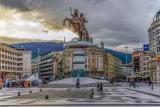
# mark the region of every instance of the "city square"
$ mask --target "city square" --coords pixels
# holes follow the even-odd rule
[[[103,92],[98,92],[95,87],[89,85],[78,89],[69,86],[69,88],[39,88],[21,89],[21,96],[18,96],[17,94],[19,90],[17,89],[7,89],[1,90],[1,97],[0,102],[1,100],[1,105],[5,105],[10,106],[8,105],[17,106],[66,106],[114,106],[159,106],[160,102],[159,96],[157,93],[157,91],[151,94],[152,89],[147,86],[140,85],[139,87],[144,87],[151,91],[145,93],[138,88],[131,88],[124,84],[115,85],[115,86],[104,84],[106,85],[103,90]],[[94,95],[91,99],[89,93],[90,95],[92,87],[94,90]],[[49,99],[46,99],[45,95],[49,95]],[[157,89],[154,90],[158,90],[160,86],[157,86]],[[32,93],[29,93],[30,90],[32,90]],[[39,90],[42,89],[41,91]]]
[[[145,107],[160,106],[160,12],[159,8],[160,0],[155,0],[154,2],[148,1],[145,4],[145,0],[140,1],[122,0],[117,1],[105,0],[101,1],[95,0],[91,1],[87,0],[78,1],[74,0],[64,0],[60,1],[44,0],[0,0],[0,11],[2,14],[0,20],[0,106],[23,107],[33,107],[31,106],[42,107],[52,106],[59,107],[64,107],[68,106],[75,107],[93,106],[94,107],[109,106],[113,107],[122,106],[122,107],[135,106]]]

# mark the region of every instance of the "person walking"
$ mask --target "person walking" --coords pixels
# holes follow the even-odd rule
[[[152,83],[150,79],[148,83],[150,83],[147,85],[151,86],[151,82]]]
[[[103,84],[104,83],[100,82],[100,92],[104,91],[103,90]]]
[[[136,88],[136,81],[134,79],[133,83],[133,87]]]
[[[79,77],[76,81],[76,88],[80,88],[80,82]]]

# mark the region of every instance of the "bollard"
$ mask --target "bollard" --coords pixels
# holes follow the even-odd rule
[[[48,100],[49,99],[49,95],[46,95],[45,98],[45,100]]]
[[[18,96],[22,95],[20,94],[22,93],[18,92]]]
[[[29,92],[31,95],[32,91],[32,90],[30,90]]]
[[[40,89],[40,93],[42,90],[43,89]]]
[[[67,89],[68,93],[71,89],[69,88]]]

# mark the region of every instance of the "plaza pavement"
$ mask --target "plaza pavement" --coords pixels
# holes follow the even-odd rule
[[[147,84],[141,83],[138,85],[138,87],[133,88],[135,87],[127,87],[127,89],[132,90],[146,94],[151,95],[157,97],[159,97],[160,99],[160,85],[158,84],[154,84],[153,86],[153,90],[152,87]]]
[[[61,98],[56,96],[54,96],[56,97],[48,100],[45,100],[45,98],[41,97],[32,98],[28,99],[24,97],[20,98],[15,97],[13,96],[17,96],[17,93],[19,89],[14,88],[12,89],[4,89],[0,90],[0,107],[3,106],[15,106],[15,107],[19,106],[26,107],[24,106],[30,107],[34,106],[41,107],[49,106],[62,107],[70,106],[75,107],[92,106],[96,107],[105,106],[113,106],[111,107],[118,106],[123,106],[121,107],[130,106],[134,107],[137,106],[146,106],[144,107],[150,106],[148,107],[155,106],[160,106],[160,97],[155,96],[136,91],[134,88],[131,88],[125,85],[121,86],[116,86],[104,87],[104,88],[103,92],[98,92],[96,91],[96,87],[83,87],[79,89],[78,88],[79,91],[84,90],[89,90],[92,88],[94,88],[94,92],[95,92],[93,100],[87,97],[76,98],[68,97]],[[41,94],[44,91],[48,90],[57,91],[57,95],[59,93],[61,93],[61,91],[76,90],[78,90],[77,89],[74,88],[43,88]],[[29,94],[29,90],[31,90],[34,92],[32,93],[34,96],[37,91],[38,93],[40,89],[38,88],[32,88],[30,89],[21,89],[22,94]],[[141,86],[138,87],[140,88],[135,88],[138,90],[142,90]],[[147,86],[145,88],[147,91]],[[157,89],[158,91],[158,87],[157,85]],[[130,90],[130,89],[134,89],[134,90]],[[81,94],[83,93],[78,93]]]

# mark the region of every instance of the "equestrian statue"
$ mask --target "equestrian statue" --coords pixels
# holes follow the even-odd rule
[[[71,17],[68,18],[68,17],[65,18],[63,22],[63,24],[65,27],[67,23],[70,29],[71,28],[73,31],[74,32],[78,34],[80,40],[87,41],[89,41],[89,35],[87,30],[85,24],[86,23],[88,22],[86,18],[84,17],[83,13],[80,13],[79,15],[79,10],[78,9],[74,9],[74,13],[72,13],[72,9],[70,7]]]

